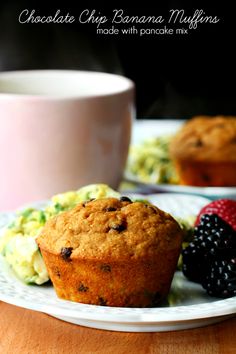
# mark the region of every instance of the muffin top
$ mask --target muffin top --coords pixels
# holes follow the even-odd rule
[[[131,202],[128,198],[124,197],[119,200],[115,198],[107,198],[94,200],[84,203],[78,204],[74,209],[60,214],[46,223],[43,230],[37,239],[37,242],[40,248],[54,254],[59,254],[65,259],[107,260],[121,260],[147,258],[153,258],[162,250],[169,250],[180,247],[182,239],[182,231],[176,221],[171,216],[152,205],[148,205],[141,202]]]
[[[170,145],[170,153],[172,158],[183,160],[189,159],[197,161],[236,161],[236,117],[232,117],[218,116],[214,117],[204,116],[198,116],[193,118],[184,124],[182,128],[174,137]]]

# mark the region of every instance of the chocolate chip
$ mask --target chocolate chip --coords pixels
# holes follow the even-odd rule
[[[151,303],[151,307],[157,306],[160,302],[161,298],[161,294],[158,292],[157,292],[153,294],[152,297]]]
[[[57,268],[55,271],[55,275],[59,277],[59,279],[61,275],[59,270]]]
[[[117,209],[113,207],[108,207],[106,208],[105,209],[106,212],[116,211]]]
[[[234,137],[231,139],[231,143],[236,144],[236,137]]]
[[[73,249],[72,247],[63,247],[62,246],[61,251],[60,253],[62,258],[66,261],[70,261],[70,257]]]
[[[132,203],[131,199],[125,196],[121,196],[120,199],[120,201],[123,201],[126,202],[124,201]]]
[[[202,141],[199,139],[198,139],[194,142],[194,146],[197,147],[202,147],[203,145]]]
[[[111,272],[111,266],[108,264],[102,264],[100,268],[102,271],[107,272]]]
[[[150,209],[155,213],[157,213],[157,211],[154,206],[149,205],[148,208],[149,206],[149,210]]]
[[[101,297],[99,297],[98,302],[99,305],[102,306],[106,306],[107,305],[107,301]]]
[[[87,291],[89,288],[85,286],[81,283],[80,284],[78,288],[78,291],[81,292],[87,292]]]
[[[115,223],[111,225],[110,224],[110,229],[120,232],[124,231],[126,229],[126,225],[124,223],[120,224],[115,224]]]
[[[210,176],[206,175],[207,174],[202,174],[201,176],[204,182],[210,182],[211,179]]]

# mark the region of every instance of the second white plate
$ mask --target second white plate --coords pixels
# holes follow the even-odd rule
[[[204,187],[186,186],[180,185],[162,184],[158,184],[146,183],[141,180],[136,176],[126,172],[125,175],[125,180],[138,184],[141,190],[148,190],[153,192],[157,192],[184,193],[188,194],[201,195],[212,199],[225,198],[236,199],[236,187]],[[175,134],[178,129],[184,124],[184,120],[154,120],[135,120],[132,133],[132,144],[138,144],[144,140],[149,138],[156,137],[163,135]]]

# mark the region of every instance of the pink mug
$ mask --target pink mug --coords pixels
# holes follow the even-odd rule
[[[126,161],[130,139],[131,125],[134,114],[134,83],[125,77],[105,73],[95,72],[52,70],[6,72],[0,73],[0,164],[1,168],[0,179],[0,210],[11,210],[31,201],[46,199],[57,193],[76,189],[84,185],[92,183],[106,183],[112,187],[117,188],[121,180]]]

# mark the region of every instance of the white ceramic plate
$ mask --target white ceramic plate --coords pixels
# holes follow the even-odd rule
[[[58,299],[52,286],[48,285],[40,286],[32,286],[26,285],[17,279],[2,257],[0,257],[0,300],[25,308],[46,313],[62,320],[84,326],[108,330],[138,332],[148,332],[178,330],[198,327],[207,325],[224,320],[236,313],[236,297],[224,300],[220,300],[207,296],[200,285],[187,281],[180,272],[176,272],[172,285],[170,296],[172,299],[171,305],[165,305],[155,308],[121,308],[97,306],[75,303],[68,301]],[[155,194],[147,198],[161,208],[171,213],[175,216],[183,216],[197,213],[201,207],[208,203],[207,199],[200,197],[175,194]],[[12,214],[0,214],[0,223],[2,227],[12,218]]]
[[[154,192],[165,192],[184,193],[189,194],[202,195],[213,199],[222,198],[227,198],[236,199],[236,187],[203,187],[187,186],[164,184],[156,184],[148,183],[144,182],[134,175],[126,172],[125,175],[125,180],[138,184],[141,190],[151,190]],[[181,126],[184,122],[184,120],[137,120],[134,124],[132,136],[132,143],[137,144],[146,139],[163,135],[174,134]]]

